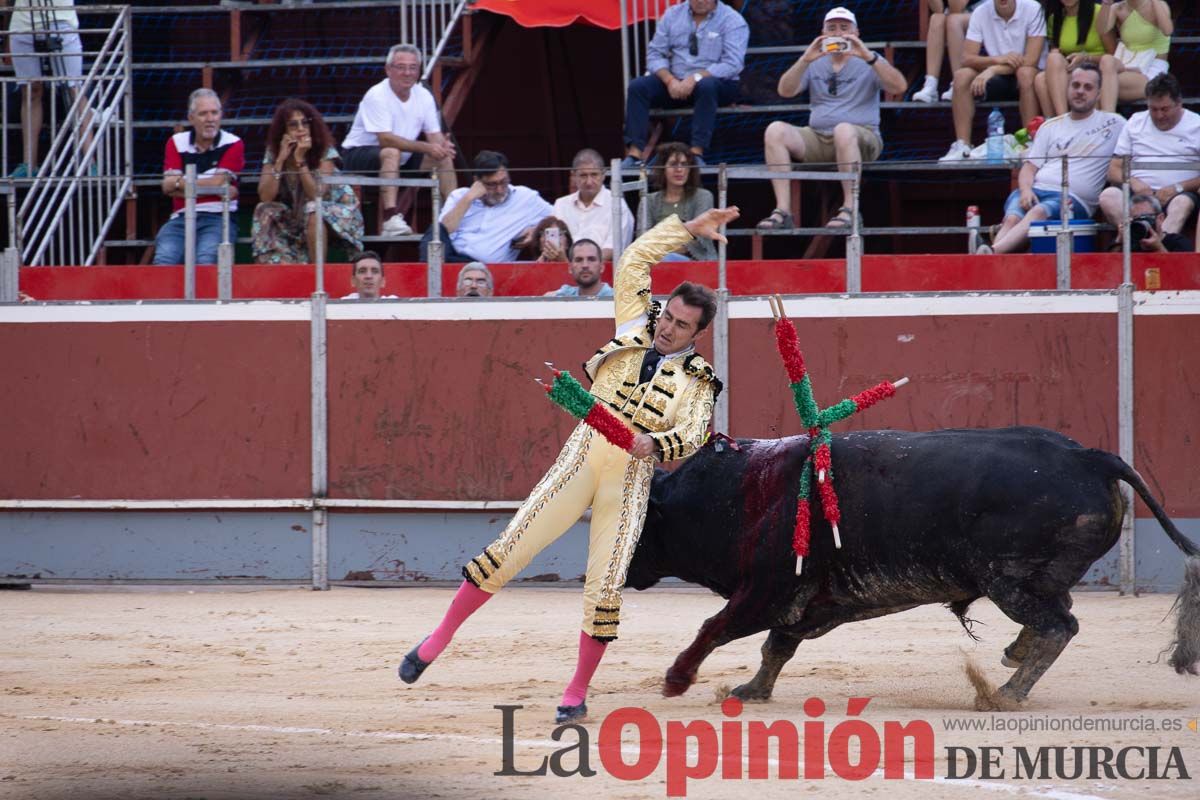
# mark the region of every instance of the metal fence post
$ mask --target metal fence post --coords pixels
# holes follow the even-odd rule
[[[854,170],[855,176],[852,182],[852,198],[851,231],[846,244],[846,276],[847,292],[853,294],[862,293],[862,259],[863,245],[859,221],[862,166],[861,162],[856,164]]]
[[[1073,238],[1069,223],[1068,157],[1064,154],[1061,160],[1060,229],[1056,235],[1056,285],[1058,290],[1062,291],[1069,290],[1071,286],[1071,272],[1070,265],[1073,246]]]
[[[324,293],[324,272],[326,256],[326,236],[323,215],[322,191],[319,183],[319,188],[314,202],[314,214],[317,226],[315,247],[316,253],[310,254],[313,260],[316,275],[318,276],[316,280],[317,291]]]
[[[713,333],[714,349],[714,370],[728,383],[729,356],[729,326],[728,322],[729,294],[727,287],[727,243],[718,241],[718,281],[717,298],[718,304]],[[716,431],[728,433],[729,427],[729,392],[723,392],[717,399],[714,410],[713,424]],[[727,166],[722,162],[718,176],[718,208],[725,208],[727,201]],[[726,226],[722,224],[720,233],[724,234]]]
[[[311,448],[312,497],[316,500],[326,497],[328,488],[328,450],[327,355],[326,294],[322,291],[313,292],[311,303]],[[312,522],[312,587],[315,591],[328,589],[328,529],[325,509],[314,504]]]
[[[185,170],[185,179],[184,184],[185,196],[184,219],[184,294],[186,300],[196,300],[196,294],[196,197],[196,164],[187,164]]]
[[[442,297],[442,278],[444,262],[444,245],[441,238],[441,225],[439,221],[441,198],[437,172],[433,171],[432,176],[433,184],[431,188],[433,218],[431,222],[433,235],[428,245],[427,252],[427,296],[433,298]]]
[[[0,255],[0,302],[9,303],[17,302],[19,295],[19,251],[13,247],[8,247]]]
[[[1133,347],[1134,327],[1133,296],[1134,286],[1126,281],[1118,289],[1118,419],[1119,453],[1129,466],[1134,466],[1134,448],[1133,444],[1134,428],[1134,354]],[[1136,577],[1134,543],[1135,508],[1133,491],[1126,483],[1121,483],[1120,487],[1126,506],[1119,543],[1120,548],[1119,563],[1120,590],[1123,595],[1136,593]]]
[[[1131,174],[1131,156],[1126,154],[1123,159],[1121,236],[1122,240],[1122,284],[1132,283],[1131,254],[1131,242],[1130,238],[1131,220],[1130,216],[1131,194],[1130,178]]]
[[[226,175],[226,181],[222,187],[222,237],[218,249],[217,269],[218,299],[222,301],[228,301],[232,299],[233,244],[229,239],[230,207],[230,186]]]
[[[623,236],[617,236],[617,232],[623,232],[621,226],[622,219],[621,206],[624,200],[623,177],[619,159],[613,158],[610,163],[610,191],[612,199],[612,208],[613,230],[614,234],[612,238],[612,262],[614,266],[614,280],[616,267],[623,249]]]

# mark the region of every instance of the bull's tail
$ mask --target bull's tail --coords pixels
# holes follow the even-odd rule
[[[1174,606],[1177,614],[1175,639],[1170,648],[1169,664],[1179,673],[1197,674],[1200,663],[1200,548],[1179,530],[1153,495],[1140,475],[1121,458],[1102,450],[1088,450],[1089,454],[1102,463],[1112,476],[1129,484],[1144,501],[1171,540],[1186,556],[1184,581]]]
[[[1200,548],[1179,530],[1156,499],[1138,472],[1117,456],[1105,451],[1092,449],[1087,452],[1093,459],[1101,464],[1112,477],[1123,481],[1131,486],[1145,503],[1173,543],[1189,558],[1200,558]]]

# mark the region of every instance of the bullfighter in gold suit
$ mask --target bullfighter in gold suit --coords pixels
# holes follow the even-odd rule
[[[554,463],[517,512],[501,535],[463,568],[465,579],[440,625],[405,657],[399,669],[402,680],[412,684],[444,649],[461,623],[572,525],[590,505],[592,509],[578,666],[556,715],[558,723],[586,717],[585,693],[607,643],[617,638],[622,586],[643,525],[655,461],[687,458],[704,443],[720,383],[711,367],[694,352],[694,340],[706,329],[716,312],[716,297],[710,289],[687,281],[678,286],[663,307],[651,300],[651,267],[699,236],[721,240],[720,226],[738,217],[736,208],[711,210],[686,225],[673,215],[637,239],[621,257],[615,282],[615,336],[585,363],[584,370],[594,383],[590,391],[636,433],[631,454],[616,447],[583,422],[576,427]]]

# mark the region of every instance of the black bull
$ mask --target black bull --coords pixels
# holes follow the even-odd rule
[[[1078,630],[1069,591],[1118,540],[1125,506],[1117,481],[1131,484],[1188,560],[1170,665],[1195,675],[1200,646],[1200,550],[1177,530],[1136,472],[1115,455],[1082,446],[1061,434],[1035,427],[992,430],[867,431],[834,436],[832,448],[835,485],[841,504],[841,549],[836,549],[818,502],[812,504],[811,551],[797,577],[792,543],[800,470],[808,449],[808,436],[771,440],[741,440],[740,449],[705,447],[674,472],[656,474],[645,527],[628,572],[627,586],[642,590],[671,575],[705,586],[729,601],[708,620],[666,673],[663,694],[680,695],[694,682],[701,662],[718,646],[769,629],[757,675],[732,692],[743,699],[768,700],[780,671],[802,640],[820,637],[842,624],[898,612],[928,603],[946,603],[964,623],[970,603],[985,596],[1023,629],[1005,652],[1005,663],[1018,669],[1000,691],[999,702],[1022,701]]]

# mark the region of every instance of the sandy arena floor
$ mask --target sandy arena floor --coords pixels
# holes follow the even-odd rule
[[[44,588],[0,594],[0,798],[402,798],[551,797],[666,798],[666,760],[643,782],[620,781],[605,770],[594,748],[604,715],[624,706],[641,707],[666,720],[725,722],[716,696],[753,675],[765,633],[720,649],[703,665],[699,683],[683,698],[665,699],[657,691],[663,672],[722,600],[702,590],[678,589],[628,593],[622,639],[610,648],[589,696],[593,778],[495,776],[502,766],[501,715],[495,704],[523,704],[515,719],[515,768],[526,771],[579,738],[568,730],[560,743],[550,740],[554,708],[573,668],[581,590],[509,587],[467,624],[441,660],[413,687],[400,684],[394,671],[400,657],[440,616],[453,590],[432,588],[303,590],[90,590]],[[1075,597],[1081,632],[1035,690],[1026,710],[1008,716],[977,713],[962,665],[973,657],[993,682],[1008,678],[998,656],[1017,629],[987,602],[976,604],[980,644],[969,641],[950,613],[936,606],[849,626],[802,646],[781,676],[772,703],[748,705],[739,720],[804,722],[804,700],[823,698],[827,734],[846,718],[847,697],[873,698],[862,717],[881,731],[884,721],[928,720],[935,734],[938,780],[885,780],[881,772],[856,783],[829,774],[823,781],[780,779],[774,761],[767,780],[722,780],[719,775],[686,782],[688,798],[877,797],[901,800],[1016,796],[1060,799],[1200,797],[1200,734],[1186,727],[1200,714],[1200,678],[1183,679],[1156,657],[1170,639],[1170,597],[1082,593]],[[1015,745],[1161,746],[1160,769],[1174,745],[1191,780],[1013,779]],[[1080,732],[947,731],[946,721],[994,718],[1152,721],[1159,731]],[[946,780],[946,747],[1004,746],[1004,779]],[[633,728],[626,728],[626,761],[639,757]],[[1139,754],[1130,768],[1144,767],[1148,758]],[[562,760],[574,770],[578,752]]]

